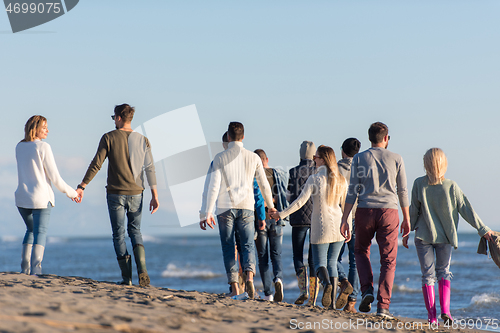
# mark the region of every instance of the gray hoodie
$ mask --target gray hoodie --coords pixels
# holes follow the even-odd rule
[[[350,179],[351,170],[351,166],[353,158],[351,157],[347,157],[349,158],[345,158],[338,161],[338,166],[340,174],[342,174],[346,179],[348,183]]]
[[[349,184],[351,171],[351,166],[353,158],[352,157],[348,157],[338,161],[338,166],[339,172],[346,180]],[[353,204],[352,213],[353,222],[355,222],[354,221],[357,205],[357,201]],[[354,227],[354,223],[353,223],[353,227]]]

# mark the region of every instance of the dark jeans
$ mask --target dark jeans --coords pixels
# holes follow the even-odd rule
[[[273,269],[274,281],[278,278],[282,280],[283,279],[281,253],[282,253],[283,227],[276,224],[275,220],[266,220],[266,229],[257,231],[257,238],[255,242],[257,250],[259,269],[264,288],[265,295],[268,296],[272,294],[272,286],[273,280],[271,273],[269,262],[269,257],[270,257]]]
[[[378,303],[378,308],[389,309],[395,273],[398,244],[398,235],[399,215],[397,209],[377,208],[358,208],[355,215],[355,232],[356,236],[355,245],[355,255],[361,287],[361,291],[364,292],[369,289],[373,290],[373,273],[370,260],[370,248],[372,239],[375,235],[379,248],[381,266],[380,271],[378,293],[377,297]]]
[[[294,266],[296,274],[298,274],[301,268],[305,267],[303,259],[304,245],[308,230],[310,230],[310,226],[305,226],[301,227],[292,227],[292,242],[293,258]],[[310,268],[310,276],[314,277],[316,276],[314,268],[312,252],[311,248],[311,244],[309,242],[308,259],[308,265]]]
[[[127,219],[127,232],[131,240],[132,246],[134,248],[138,245],[142,245],[143,243],[142,235],[140,230],[142,214],[143,194],[134,195],[107,194],[107,199],[108,209],[112,230],[114,247],[117,258],[122,258],[128,254],[125,239],[125,216]]]
[[[353,231],[351,240],[348,243],[343,245],[341,249],[339,254],[337,267],[339,282],[347,278],[353,288],[353,292],[349,296],[349,300],[355,301],[357,296],[359,292],[359,279],[358,272],[356,267],[355,252],[355,234]],[[349,261],[349,268],[348,275],[346,274],[343,266],[342,265],[342,260],[343,252],[347,246],[349,253],[348,252]]]

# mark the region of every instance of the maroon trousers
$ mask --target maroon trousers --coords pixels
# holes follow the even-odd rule
[[[369,289],[373,290],[373,273],[370,258],[370,248],[372,239],[375,236],[379,247],[381,268],[380,269],[379,284],[377,297],[378,303],[378,308],[389,309],[390,302],[395,274],[396,262],[398,243],[398,236],[399,214],[397,209],[379,208],[358,208],[355,215],[355,254],[356,264],[360,281],[361,293]]]

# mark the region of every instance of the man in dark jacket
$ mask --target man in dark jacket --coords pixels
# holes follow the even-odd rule
[[[355,308],[356,299],[359,292],[359,279],[355,260],[354,247],[355,243],[354,226],[355,222],[353,218],[352,235],[351,239],[347,244],[349,255],[349,270],[347,275],[341,263],[346,244],[342,248],[339,254],[337,266],[340,288],[339,295],[336,301],[336,308],[339,309],[344,307],[344,311],[351,312],[357,312]],[[349,183],[353,156],[359,152],[361,144],[359,140],[355,138],[347,138],[342,145],[342,159],[338,161],[338,167],[339,171]],[[356,204],[352,211],[352,215],[355,216]]]
[[[257,237],[255,241],[258,257],[259,269],[264,289],[264,299],[277,302],[281,302],[284,296],[282,278],[283,280],[283,273],[281,256],[282,250],[283,231],[282,228],[285,224],[281,219],[277,221],[270,218],[268,213],[266,213],[265,221],[260,221],[256,220]],[[273,203],[279,212],[289,207],[286,198],[288,179],[286,172],[280,169],[268,167],[269,160],[264,150],[258,149],[254,151],[261,159],[273,196]],[[274,296],[272,294],[271,282],[274,282],[275,291]],[[270,258],[273,269],[271,274],[269,262]]]
[[[312,207],[312,201],[310,198],[302,208],[290,215],[290,223],[292,227],[292,244],[294,265],[299,284],[300,294],[294,304],[302,304],[310,297],[308,304],[315,305],[317,294],[319,289],[319,285],[313,268],[311,248],[309,244],[308,264],[310,268],[309,291],[307,287],[307,270],[304,264],[303,255],[304,245],[308,230],[310,230]],[[291,203],[299,196],[306,182],[308,177],[314,173],[315,167],[313,160],[316,148],[313,142],[304,140],[300,147],[300,161],[299,165],[289,170],[289,180],[288,191],[290,196],[288,201]]]

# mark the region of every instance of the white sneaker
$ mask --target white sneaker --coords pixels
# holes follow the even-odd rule
[[[267,295],[269,296],[264,296],[263,299],[270,302],[273,302],[274,298],[273,295]]]
[[[282,279],[276,278],[275,283],[275,289],[274,302],[280,302],[282,301],[284,296],[283,289],[283,284],[281,280]]]

